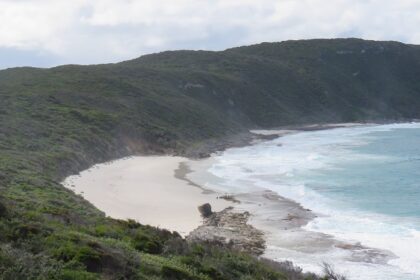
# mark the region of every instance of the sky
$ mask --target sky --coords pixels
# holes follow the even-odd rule
[[[420,0],[0,0],[0,69],[19,66],[49,67],[64,64],[93,64],[115,62],[135,58],[145,54],[168,50],[187,49],[222,50],[227,48],[264,42],[273,42],[294,39],[353,37],[376,40],[392,40],[415,44],[420,44]]]

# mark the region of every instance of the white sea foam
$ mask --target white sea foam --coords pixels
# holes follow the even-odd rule
[[[351,148],[363,145],[372,140],[371,132],[386,131],[398,128],[420,128],[420,124],[415,123],[410,124],[396,124],[373,126],[351,127],[319,131],[303,132],[286,136],[270,141],[247,147],[230,149],[214,157],[212,165],[207,171],[219,179],[216,183],[208,183],[209,187],[231,193],[248,192],[257,188],[270,189],[287,198],[300,202],[303,206],[323,215],[310,222],[304,229],[330,234],[341,240],[360,242],[362,245],[380,249],[389,250],[397,256],[386,265],[356,262],[348,260],[347,252],[338,249],[326,252],[319,252],[309,254],[278,247],[273,244],[268,244],[267,256],[277,259],[290,259],[309,270],[316,270],[321,260],[333,262],[339,270],[346,274],[352,279],[420,279],[420,220],[414,219],[404,219],[352,209],[351,206],[327,197],[301,183],[296,177],[303,173],[321,169],[325,170],[337,168],[336,162],[364,160],[365,161],[389,160],[388,156],[359,154],[354,152]]]

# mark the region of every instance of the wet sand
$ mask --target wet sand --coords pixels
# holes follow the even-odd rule
[[[267,248],[263,256],[272,259],[279,261],[290,259],[291,255],[290,250],[300,254],[331,255],[333,251],[346,256],[347,261],[377,264],[385,264],[391,259],[395,258],[395,255],[391,252],[384,250],[366,247],[357,242],[351,242],[339,240],[330,235],[319,232],[305,230],[303,227],[311,221],[321,215],[303,207],[299,203],[282,197],[270,190],[266,190],[252,193],[239,194],[234,196],[242,203],[234,207],[240,211],[247,211],[253,214],[248,222],[256,228],[264,232]],[[310,270],[317,271],[315,267]]]

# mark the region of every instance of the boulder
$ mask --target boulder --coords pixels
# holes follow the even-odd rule
[[[200,206],[198,206],[198,209],[200,213],[203,218],[207,218],[211,216],[213,213],[211,207],[212,206],[208,203],[206,203]]]

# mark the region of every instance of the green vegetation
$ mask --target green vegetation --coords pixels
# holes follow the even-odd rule
[[[293,41],[236,48],[220,52],[190,51],[163,52],[116,64],[85,66],[68,65],[49,69],[17,68],[0,71],[0,279],[269,279],[286,279],[293,268],[282,267],[211,244],[188,244],[175,233],[138,224],[132,221],[121,221],[110,219],[82,198],[63,188],[59,183],[65,176],[76,173],[96,163],[137,153],[163,153],[194,154],[194,150],[205,141],[218,139],[254,128],[306,123],[379,120],[397,120],[419,118],[420,98],[420,47],[392,42],[378,42],[349,39],[333,40]],[[295,271],[297,279],[315,279]]]

